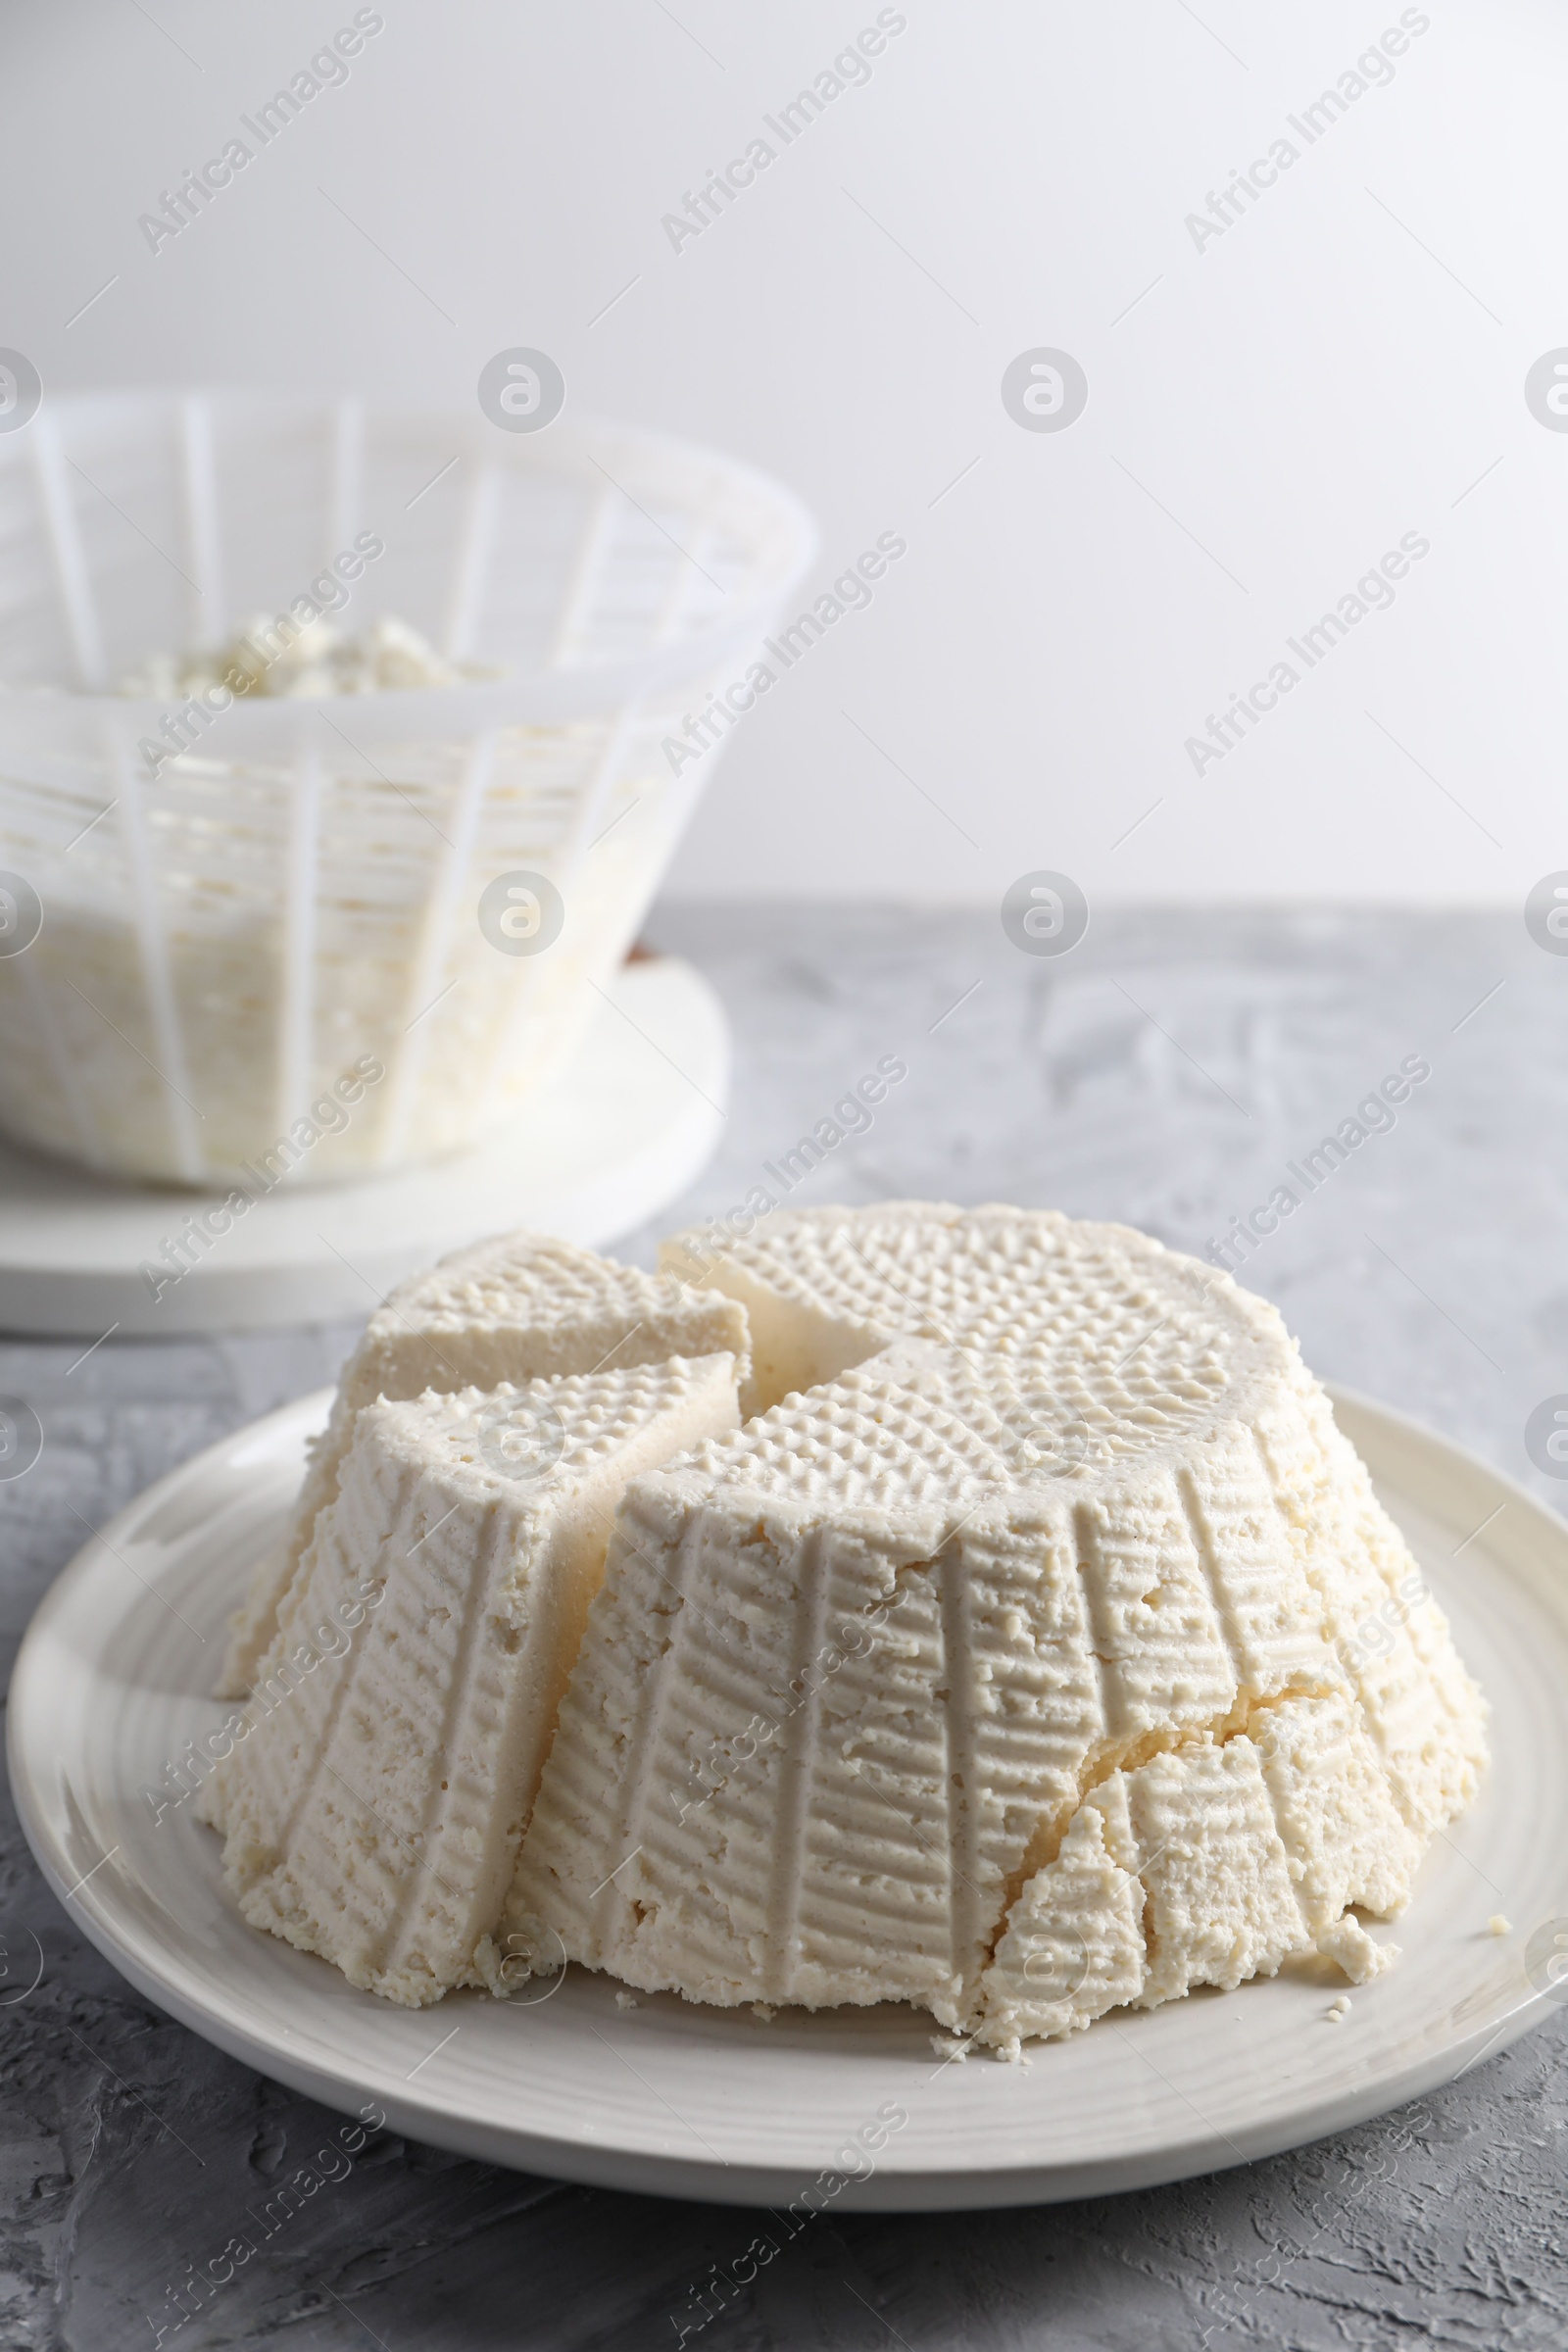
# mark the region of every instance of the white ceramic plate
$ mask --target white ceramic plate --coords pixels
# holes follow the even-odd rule
[[[153,1817],[169,1764],[227,1712],[206,1696],[225,1620],[256,1555],[275,1540],[300,1477],[304,1440],[325,1417],[325,1393],[272,1415],[192,1460],[122,1513],[63,1573],[33,1618],[10,1687],[9,1757],[13,1787],[33,1853],[86,1934],[144,1995],[232,2055],[341,2111],[376,2100],[397,2130],[481,2158],[590,2182],[744,2204],[933,2208],[1034,2202],[1130,2188],[1254,2159],[1346,2127],[1442,2083],[1545,2016],[1551,1993],[1534,1991],[1568,1886],[1568,1529],[1523,1492],[1415,1424],[1344,1396],[1336,1407],[1423,1563],[1493,1703],[1494,1764],[1477,1806],[1428,1857],[1413,1906],[1394,1931],[1402,1964],[1354,1995],[1347,2023],[1327,2018],[1342,1980],[1316,1959],[1228,1994],[1201,1992],[1158,2011],[1107,2018],[1069,2042],[1036,2046],[1028,2066],[938,2059],[930,2019],[900,2007],[757,2018],[647,1995],[623,2010],[612,1982],[574,1969],[529,2005],[464,1992],[425,2012],[405,2012],[353,1989],[327,1965],[245,1926],[222,1890],[217,1838],[181,1804]],[[1506,1938],[1487,1931],[1497,1912],[1514,1922]]]

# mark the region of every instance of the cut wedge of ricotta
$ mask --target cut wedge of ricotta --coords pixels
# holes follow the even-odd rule
[[[261,1563],[245,1604],[235,1617],[216,1694],[243,1698],[277,1630],[280,1610],[320,1511],[336,1494],[341,1465],[359,1411],[378,1397],[397,1399],[510,1382],[656,1363],[676,1354],[730,1353],[748,1375],[748,1336],[744,1309],[717,1291],[701,1292],[631,1269],[560,1240],[522,1233],[492,1240],[456,1253],[395,1290],[373,1316],[341,1376],[328,1426],[315,1445],[307,1478],[282,1549]]]
[[[778,1216],[716,1260],[693,1235],[667,1246],[663,1263],[743,1303],[751,1328],[755,1420],[628,1487],[508,1902],[517,1932],[551,1929],[569,1957],[641,1987],[721,2004],[915,2001],[948,2027],[1011,2051],[1024,2035],[1068,2033],[1117,2004],[1155,2005],[1201,1984],[1233,1984],[1317,1950],[1361,1982],[1387,1957],[1353,1914],[1397,1912],[1425,1844],[1469,1802],[1485,1760],[1484,1707],[1420,1575],[1274,1309],[1215,1271],[1128,1230],[1019,1210],[905,1204]]]
[[[353,1419],[244,1714],[249,1728],[202,1791],[202,1814],[224,1833],[224,1873],[247,1920],[333,1962],[354,1984],[418,2006],[475,1976],[475,1951],[497,1922],[612,1523],[627,1479],[736,1424],[736,1358],[727,1353],[365,1404]],[[490,1983],[505,1969],[505,1943],[484,1957]]]

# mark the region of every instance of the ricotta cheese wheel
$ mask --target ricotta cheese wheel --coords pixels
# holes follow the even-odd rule
[[[235,1617],[216,1691],[226,1698],[246,1696],[277,1630],[279,1611],[320,1511],[335,1495],[346,1446],[360,1410],[378,1397],[400,1399],[531,1379],[656,1363],[676,1354],[730,1353],[748,1373],[746,1311],[717,1291],[697,1292],[668,1278],[655,1278],[555,1238],[520,1233],[491,1240],[445,1257],[435,1268],[400,1286],[376,1311],[342,1373],[328,1427],[314,1446],[310,1467],[282,1550],[260,1563],[247,1601]]]
[[[620,1494],[629,1477],[737,1423],[736,1358],[727,1353],[365,1404],[355,1416],[244,1713],[247,1729],[201,1793],[202,1816],[225,1833],[224,1873],[247,1920],[333,1962],[351,1982],[402,2004],[422,2005],[474,1975],[476,1946],[497,1923]]]
[[[1425,1845],[1470,1799],[1485,1762],[1484,1706],[1416,1566],[1273,1307],[1215,1270],[1127,1229],[1010,1209],[901,1203],[778,1215],[721,1254],[696,1234],[667,1245],[662,1263],[745,1305],[753,1347],[747,1426],[628,1486],[507,1906],[519,1936],[552,1931],[571,1958],[634,1984],[718,2004],[909,2001],[997,2048],[1079,2028],[1117,2003],[1156,2004],[1205,1983],[1232,1984],[1316,1947],[1363,1977],[1385,1956],[1350,1912],[1396,1913]]]

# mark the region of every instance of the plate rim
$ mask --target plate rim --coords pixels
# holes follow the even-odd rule
[[[368,2094],[397,2132],[470,2157],[587,2185],[758,2209],[802,2192],[801,2164],[730,2163],[492,2123],[420,2091],[368,2084],[348,2069],[333,2070],[231,2020],[215,1994],[191,1990],[146,1963],[90,1879],[72,1883],[56,1838],[43,1782],[28,1761],[33,1690],[55,1620],[68,1609],[116,1538],[130,1537],[172,1493],[240,1444],[251,1449],[287,1425],[324,1417],[333,1390],[324,1387],[243,1425],[174,1467],[125,1504],[63,1567],[40,1598],[19,1646],[7,1694],[6,1760],[14,1803],[30,1851],[52,1891],[94,1946],[143,1998],[252,2070],[343,2114],[358,2114]],[[835,2201],[864,2211],[998,2209],[1134,2190],[1226,2170],[1313,2143],[1414,2100],[1457,2078],[1484,2052],[1503,2050],[1561,2005],[1525,1984],[1500,2024],[1485,2021],[1431,2054],[1378,2076],[1362,2094],[1339,2090],[1225,2134],[1215,2127],[1138,2152],[988,2167],[902,2163],[890,2145],[866,2177],[842,2176]],[[1519,1504],[1538,1539],[1568,1548],[1568,1524],[1505,1472],[1419,1420],[1343,1383],[1324,1383],[1332,1404],[1485,1481],[1509,1504]]]

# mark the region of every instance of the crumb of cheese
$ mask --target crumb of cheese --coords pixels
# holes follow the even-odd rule
[[[495,678],[497,670],[449,660],[416,629],[392,615],[380,617],[358,634],[348,634],[324,616],[301,627],[262,613],[224,647],[155,655],[121,680],[118,692],[135,698],[181,699],[221,686],[234,696],[317,700],[331,696],[462,684]]]

